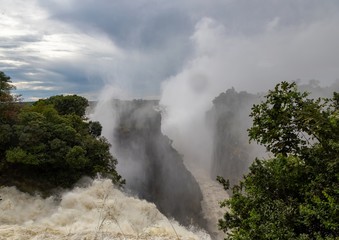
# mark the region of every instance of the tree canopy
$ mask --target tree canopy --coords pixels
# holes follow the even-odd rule
[[[84,117],[86,110],[88,106],[88,100],[85,98],[80,96],[74,95],[65,95],[67,96],[60,95],[56,95],[58,96],[53,96],[47,99],[41,99],[37,101],[34,105],[40,105],[38,104],[49,105],[53,105],[53,106],[58,112],[58,113],[62,115],[73,114],[77,115],[81,117]]]
[[[14,104],[13,103],[17,101],[19,96],[11,95],[11,91],[15,89],[15,86],[11,83],[11,78],[4,73],[4,72],[0,71],[0,124],[5,124],[13,122],[15,118],[18,111],[18,106]]]
[[[58,187],[71,187],[83,176],[95,177],[97,173],[107,177],[111,178],[114,183],[121,184],[124,182],[114,168],[118,161],[109,153],[109,144],[105,138],[101,137],[101,126],[99,122],[89,122],[85,117],[85,111],[88,104],[87,99],[76,95],[68,96],[64,96],[60,95],[51,97],[47,99],[40,100],[31,105],[20,106],[17,111],[14,121],[10,122],[1,121],[0,128],[0,184],[5,185],[14,185],[25,191],[34,191],[38,190],[45,192]],[[12,89],[9,85],[3,89]],[[1,117],[3,120],[3,113]],[[17,105],[13,104],[12,107]]]
[[[10,95],[12,89],[13,91],[15,88],[16,87],[12,84],[11,83],[10,77],[5,74],[5,73],[0,71],[0,101],[1,103],[5,102],[9,102],[13,101],[13,98],[11,94]]]
[[[226,239],[336,239],[339,235],[339,100],[339,94],[335,92],[332,99],[308,99],[308,94],[299,92],[295,83],[282,82],[267,94],[265,101],[253,106],[251,116],[253,120],[253,125],[249,130],[250,139],[262,144],[274,154],[272,159],[256,159],[250,167],[250,171],[238,185],[234,186],[232,190],[233,194],[231,198],[222,202],[221,206],[230,208],[219,222],[219,227],[226,233]],[[224,187],[228,187],[227,181],[219,178]]]

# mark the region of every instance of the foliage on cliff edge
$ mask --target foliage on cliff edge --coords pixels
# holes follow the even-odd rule
[[[0,72],[1,87],[0,130],[0,185],[13,185],[25,191],[32,192],[37,190],[45,192],[53,188],[60,187],[66,188],[71,187],[83,176],[95,177],[97,173],[110,178],[119,185],[123,182],[115,169],[116,161],[109,152],[109,145],[105,138],[101,137],[101,125],[97,122],[89,122],[84,115],[88,103],[87,99],[76,95],[68,96],[54,96],[44,100],[39,100],[32,105],[17,103],[9,91],[14,89],[9,78],[4,73]]]
[[[250,139],[264,145],[274,156],[270,159],[256,159],[250,168],[250,172],[246,175],[241,183],[232,189],[233,196],[221,203],[222,208],[226,206],[230,208],[219,222],[219,228],[226,233],[226,239],[338,239],[339,235],[339,108],[339,94],[335,92],[332,99],[309,99],[308,94],[299,92],[295,83],[282,82],[269,92],[265,101],[253,106],[251,116],[253,120],[253,125],[249,130]],[[228,182],[219,177],[220,182],[227,188]]]

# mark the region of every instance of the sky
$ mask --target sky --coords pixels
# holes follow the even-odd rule
[[[30,101],[58,94],[79,94],[95,101],[103,91],[117,91],[127,98],[157,98],[169,92],[173,95],[180,94],[188,87],[201,94],[209,88],[209,94],[225,91],[229,87],[252,92],[265,91],[277,82],[284,80],[290,81],[299,79],[305,81],[316,79],[324,85],[330,85],[339,78],[339,0],[155,0],[0,0],[0,70],[9,76],[17,88],[16,93],[22,94],[23,100]]]

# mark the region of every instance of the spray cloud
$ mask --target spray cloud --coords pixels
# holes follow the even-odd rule
[[[227,28],[210,18],[205,18],[198,22],[194,34],[190,37],[196,53],[182,71],[166,80],[163,84],[160,104],[166,106],[166,113],[163,120],[162,129],[164,133],[174,140],[174,144],[182,154],[186,156],[185,160],[193,161],[193,165],[199,163],[203,168],[208,168],[212,149],[212,134],[205,124],[206,113],[212,106],[212,100],[222,92],[232,87],[239,91],[248,91],[253,93],[264,92],[282,80],[290,80],[300,79],[304,80],[319,79],[328,84],[339,76],[336,67],[339,63],[339,59],[334,55],[333,50],[339,54],[339,50],[336,46],[339,41],[339,31],[336,26],[339,17],[333,16],[328,16],[317,21],[292,27],[279,26],[279,18],[275,18],[268,22],[261,34],[247,35],[228,35]],[[243,119],[245,123],[249,119]]]
[[[209,128],[206,122],[206,114],[212,107],[212,100],[221,93],[232,87],[238,91],[265,92],[276,83],[283,80],[302,79],[306,80],[317,78],[327,83],[334,80],[338,74],[336,68],[339,64],[339,59],[335,57],[327,58],[327,56],[335,56],[332,51],[339,51],[336,46],[339,41],[339,31],[336,26],[337,17],[329,16],[318,21],[293,27],[281,26],[279,16],[268,22],[260,34],[244,35],[228,35],[227,27],[210,18],[203,18],[196,25],[195,30],[190,39],[194,52],[191,60],[186,63],[181,71],[163,81],[160,104],[165,110],[162,114],[161,128],[163,133],[173,140],[173,145],[184,157],[185,163],[191,171],[209,176],[215,141],[213,129]],[[111,92],[108,86],[124,87],[123,80],[130,77],[136,77],[132,74],[116,73],[114,68],[111,73],[112,79],[108,78],[107,84],[92,118],[102,122],[104,133],[113,145],[113,156],[117,151],[113,136],[114,130],[118,125],[116,118],[121,113],[113,111],[111,99],[120,97]],[[116,155],[119,161],[118,170],[125,178],[130,179],[134,178],[136,182],[145,180],[145,166],[138,164],[133,157],[122,156]],[[237,124],[232,126],[241,129],[240,135],[245,138],[249,120],[247,117],[249,113],[247,109],[239,109],[241,118]],[[134,115],[133,119],[140,123],[141,119]],[[141,151],[139,157],[145,156],[145,152]],[[140,68],[128,70],[139,72]],[[147,116],[147,111],[140,115]],[[123,61],[126,65],[129,61]]]

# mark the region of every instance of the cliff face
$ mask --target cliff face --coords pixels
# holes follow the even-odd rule
[[[133,101],[116,101],[115,105],[118,115],[118,120],[114,134],[115,144],[114,150],[119,162],[124,168],[130,170],[126,174],[128,188],[139,195],[142,198],[155,203],[161,212],[168,216],[176,219],[182,224],[187,225],[194,223],[200,226],[205,226],[201,211],[201,206],[202,194],[198,184],[192,175],[186,168],[181,157],[173,147],[170,139],[161,133],[161,114],[154,109],[157,105],[156,101],[135,100]],[[124,172],[120,173],[124,176]]]
[[[214,134],[213,151],[211,171],[212,179],[220,176],[230,180],[231,185],[238,183],[246,171],[253,160],[250,155],[251,147],[249,144],[247,134],[247,129],[250,125],[249,115],[252,104],[257,101],[257,96],[244,92],[237,93],[234,89],[230,89],[223,93],[222,93],[213,100],[213,107],[207,114],[210,127],[213,129]]]

